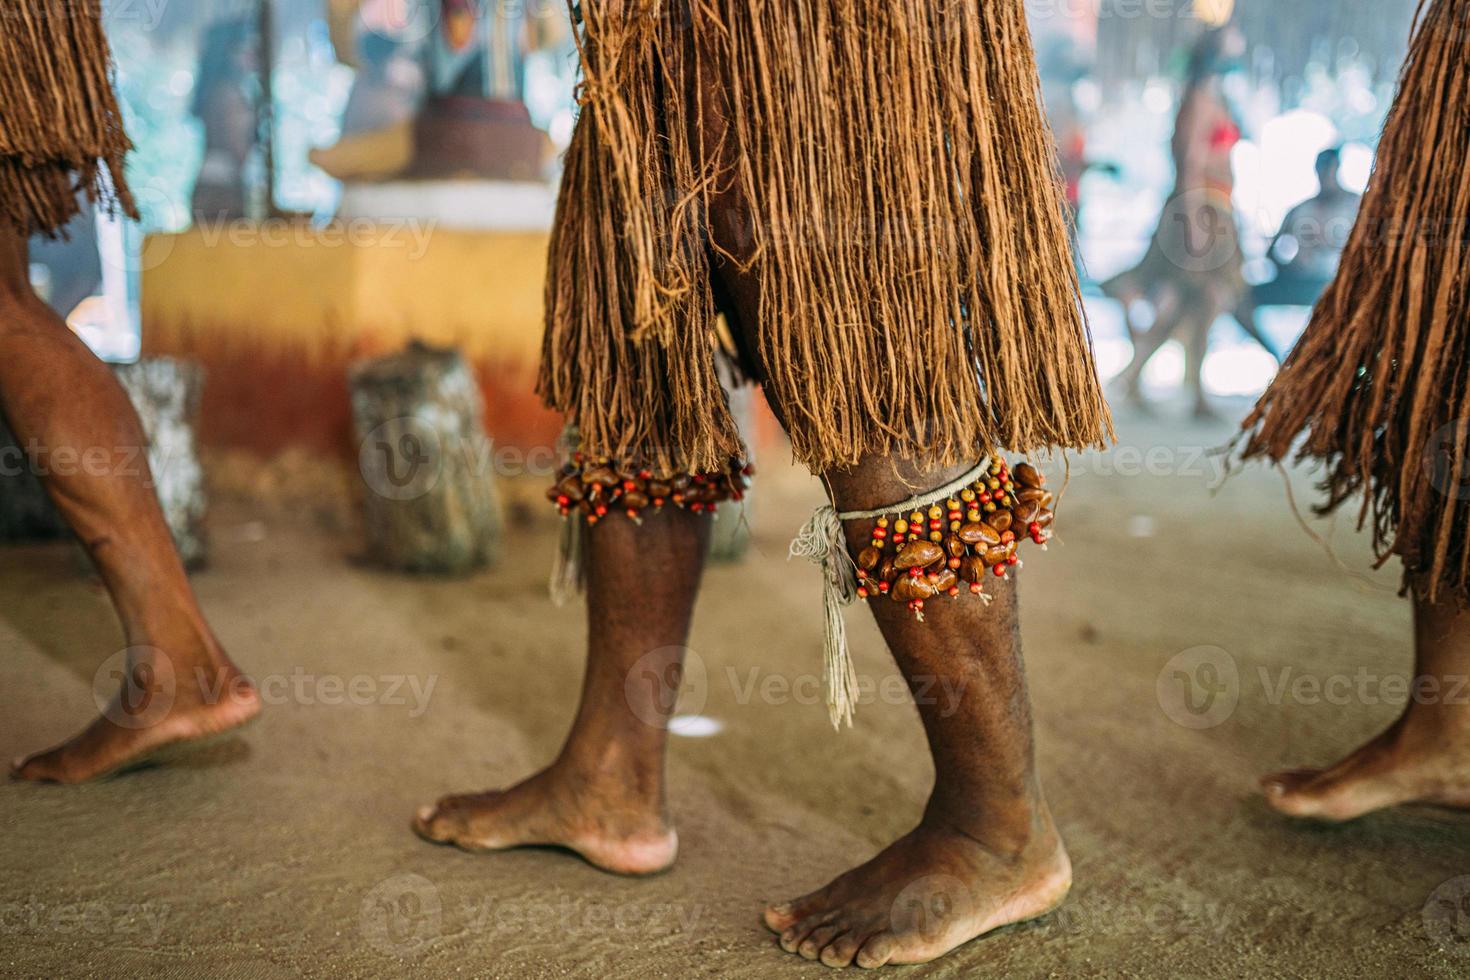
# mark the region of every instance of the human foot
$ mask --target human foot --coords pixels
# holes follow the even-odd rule
[[[260,713],[261,701],[253,685],[228,661],[183,671],[170,667],[166,658],[146,657],[129,663],[119,691],[94,722],[77,735],[55,747],[12,762],[13,778],[73,784],[115,774],[157,759],[162,752],[211,740],[249,722]]]
[[[619,874],[644,875],[664,870],[673,863],[679,842],[660,804],[641,801],[623,787],[631,784],[600,774],[588,778],[561,762],[506,790],[446,796],[433,805],[420,808],[413,822],[414,831],[427,840],[473,851],[502,850],[521,846],[546,845],[568,848],[599,868]]]
[[[1470,809],[1470,744],[1441,732],[1421,730],[1404,718],[1398,723],[1327,770],[1301,769],[1272,773],[1260,780],[1269,805],[1287,815],[1337,822],[1346,821],[1383,808],[1408,803],[1420,803]]]
[[[926,818],[925,822],[866,863],[807,896],[765,909],[764,920],[785,950],[834,967],[922,963],[936,958],[964,943],[997,928],[1041,916],[1061,903],[1071,886],[1071,866],[1067,855],[1048,818],[1046,828],[1016,854],[998,854],[962,831]]]

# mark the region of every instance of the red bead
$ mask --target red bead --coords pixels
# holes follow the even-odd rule
[[[1041,525],[1036,522],[1031,522],[1028,526],[1028,531],[1033,537],[1041,531]]]
[[[961,559],[958,557],[951,557],[948,561],[948,567],[951,569],[958,569],[961,564]]]
[[[1004,543],[1009,543],[1017,539],[1014,531],[1007,530],[1001,534],[1001,541]]]
[[[993,574],[997,577],[1001,577],[1005,575],[1006,571],[1006,565],[1003,563],[999,563],[994,566],[992,570]]]
[[[983,590],[982,586],[978,583],[971,583],[969,587],[970,591],[974,594],[981,594]]]
[[[658,507],[662,507],[665,502],[664,498],[657,497],[652,500],[654,506]]]
[[[866,599],[869,595],[868,589],[864,586],[858,586],[857,593],[858,597]]]
[[[890,583],[881,580],[878,587],[880,593],[887,594],[890,589]]]
[[[1019,557],[1013,554],[1007,557],[1006,562],[1007,565],[1016,565],[1019,561]]]
[[[953,586],[947,590],[947,594],[952,597],[957,597],[960,593],[959,586]]]

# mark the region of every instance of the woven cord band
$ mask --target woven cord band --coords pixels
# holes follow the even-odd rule
[[[788,556],[805,558],[820,567],[823,579],[824,631],[824,668],[829,716],[835,729],[840,729],[844,722],[851,727],[859,687],[847,644],[842,609],[857,598],[856,567],[842,540],[842,522],[876,518],[895,512],[924,508],[954,496],[987,471],[990,462],[986,459],[955,479],[932,491],[917,495],[898,503],[874,510],[838,512],[830,503],[818,507],[790,544]]]

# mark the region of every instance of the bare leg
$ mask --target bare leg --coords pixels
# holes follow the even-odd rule
[[[935,784],[919,825],[870,860],[809,895],[765,909],[764,920],[786,950],[834,966],[924,962],[997,927],[1042,915],[1062,902],[1071,884],[1071,866],[1043,797],[1034,765],[1031,718],[1021,658],[1015,583],[997,580],[987,588],[996,596],[988,607],[973,596],[930,603],[922,624],[902,604],[880,598],[869,603],[899,667],[915,693],[936,770]],[[838,509],[869,509],[901,501],[917,487],[939,486],[961,471],[919,473],[904,466],[905,483],[892,461],[874,459],[849,472],[828,474]],[[867,543],[872,524],[849,524],[848,541],[855,552]]]
[[[678,691],[685,644],[708,544],[709,518],[670,507],[646,517],[641,527],[620,516],[610,517],[589,530],[587,553],[588,658],[580,707],[564,748],[551,767],[506,790],[446,797],[419,810],[413,826],[426,839],[474,850],[492,850],[536,844],[565,846],[607,871],[646,875],[671,865],[678,847],[665,800],[664,763],[668,721]],[[659,567],[663,574],[633,582],[633,568]]]
[[[1185,389],[1194,399],[1193,415],[1198,420],[1217,420],[1218,416],[1210,405],[1204,391],[1202,376],[1203,364],[1207,355],[1209,336],[1213,322],[1204,318],[1192,318],[1183,325],[1186,351],[1185,372]]]
[[[161,512],[141,448],[147,445],[135,412],[114,376],[29,288],[27,241],[12,229],[0,227],[0,409],[23,447],[32,452],[49,494],[90,555],[115,602],[131,654],[121,692],[110,709],[76,737],[52,749],[14,763],[14,775],[28,779],[76,782],[119,770],[168,745],[219,733],[251,719],[260,709],[257,693],[223,653],[198,607]],[[138,697],[145,689],[165,697]]]
[[[1184,311],[1180,309],[1178,295],[1170,292],[1163,295],[1158,302],[1155,322],[1148,330],[1136,335],[1133,357],[1117,378],[1117,383],[1127,400],[1136,405],[1142,406],[1146,403],[1142,393],[1142,375],[1148,363],[1164,344],[1178,332],[1184,320]]]
[[[1304,769],[1273,773],[1261,781],[1268,803],[1285,814],[1334,821],[1345,821],[1385,807],[1414,802],[1470,809],[1470,613],[1459,609],[1452,600],[1437,605],[1415,600],[1416,675],[1407,707],[1391,727],[1328,770]]]

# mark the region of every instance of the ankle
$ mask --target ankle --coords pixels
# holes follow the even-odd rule
[[[945,798],[936,792],[925,809],[923,823],[948,828],[970,839],[992,855],[1009,860],[1020,860],[1040,850],[1053,851],[1059,845],[1059,838],[1046,803],[1036,794],[1029,793],[1003,798],[973,796],[963,801]]]

